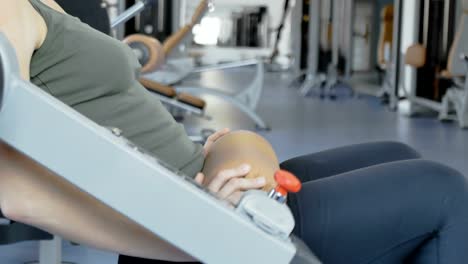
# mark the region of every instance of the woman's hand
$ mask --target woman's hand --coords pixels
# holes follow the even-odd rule
[[[205,186],[210,191],[215,194],[221,199],[230,202],[233,206],[237,206],[244,192],[249,190],[260,189],[264,187],[266,183],[265,177],[261,177],[253,179],[246,179],[245,177],[250,171],[251,167],[247,164],[244,164],[236,168],[223,170],[219,172],[211,181],[207,182],[205,180],[205,176],[201,173],[197,174],[195,181],[201,185]]]
[[[206,142],[204,146],[204,152],[205,158],[207,154],[208,154],[211,147],[218,139],[227,134],[230,133],[230,129],[226,128],[224,129],[216,132],[208,137]]]

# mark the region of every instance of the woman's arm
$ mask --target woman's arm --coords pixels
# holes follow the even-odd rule
[[[12,220],[31,225],[78,243],[131,256],[172,261],[195,261],[191,257],[157,237],[153,234],[97,200],[81,191],[66,181],[40,166],[22,154],[0,143],[0,207],[5,216]]]
[[[245,178],[249,179],[253,179],[261,177],[265,178],[266,183],[262,190],[268,191],[275,188],[277,184],[274,178],[274,174],[279,170],[279,163],[275,151],[267,140],[255,133],[248,131],[236,131],[228,134],[224,135],[215,141],[211,143],[206,155],[203,172],[208,182],[213,180],[219,171],[237,167],[243,164],[250,164],[250,169]]]

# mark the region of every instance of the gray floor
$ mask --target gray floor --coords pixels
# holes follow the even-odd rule
[[[372,97],[348,98],[346,91],[341,91],[342,96],[336,101],[300,97],[295,90],[286,87],[290,79],[288,75],[275,73],[267,76],[264,92],[257,111],[273,127],[271,132],[261,132],[273,145],[281,160],[304,154],[350,144],[373,141],[390,140],[405,142],[420,151],[426,158],[447,164],[468,175],[468,131],[460,130],[456,124],[441,123],[432,118],[419,118],[409,119],[392,112],[381,106],[378,100]],[[210,121],[204,120],[192,116],[185,121],[190,132],[196,132],[200,127],[216,129],[227,127],[235,129],[255,129],[253,122],[232,107],[226,105],[217,98],[205,96],[209,103],[208,112],[214,119]],[[232,71],[228,74],[212,73],[192,78],[189,83],[203,83],[205,86],[222,89],[228,92],[234,92],[242,89],[248,82],[249,78],[253,78],[252,71]],[[83,247],[71,246],[67,243],[64,249],[64,260],[80,263],[90,263],[111,264],[116,263],[116,255]],[[22,263],[36,258],[37,243],[29,242],[10,246],[0,247],[0,263],[5,264]]]

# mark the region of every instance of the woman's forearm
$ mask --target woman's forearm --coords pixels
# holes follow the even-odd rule
[[[84,193],[68,182],[39,166],[23,155],[3,145],[0,151],[0,207],[5,215],[13,220],[34,226],[72,241],[89,246],[132,256],[153,259],[158,259],[170,261],[194,261],[194,259],[156,236],[139,225],[90,196]]]
[[[235,168],[243,164],[249,164],[251,169],[245,178],[252,178],[265,177],[267,185],[262,189],[267,192],[276,187],[276,182],[273,175],[279,170],[279,163],[275,151],[266,139],[255,133],[247,131],[234,131],[222,137],[212,144],[209,151],[206,156],[203,172],[209,182],[212,179],[222,170]]]

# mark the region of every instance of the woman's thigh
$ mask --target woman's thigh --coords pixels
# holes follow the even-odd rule
[[[355,145],[334,149],[313,154],[292,159],[281,164],[282,168],[290,171],[296,174],[304,182],[341,173],[343,172],[387,162],[398,160],[411,159],[416,159],[421,156],[414,150],[404,144],[392,142],[378,142],[376,143],[371,143]],[[119,260],[119,264],[125,264],[129,263],[138,264],[155,264],[172,263],[168,262],[155,260],[147,260],[130,257],[121,256]]]
[[[394,142],[376,142],[374,143],[369,143],[352,145],[333,149],[307,155],[291,159],[284,162],[280,165],[284,169],[290,171],[300,178],[302,182],[306,182],[343,173],[379,164],[402,160],[417,159],[421,157],[419,153],[405,144]]]
[[[468,258],[468,211],[465,207],[468,203],[468,191],[466,179],[457,172],[439,164],[422,160],[410,160],[383,164],[305,183],[300,193],[289,196],[289,203],[295,216],[297,227],[295,231],[324,263],[401,263],[411,255],[414,259],[424,259],[426,263],[457,263]],[[432,239],[437,239],[437,243],[431,243]],[[414,255],[419,251],[421,255]],[[425,243],[428,247],[424,248]]]

